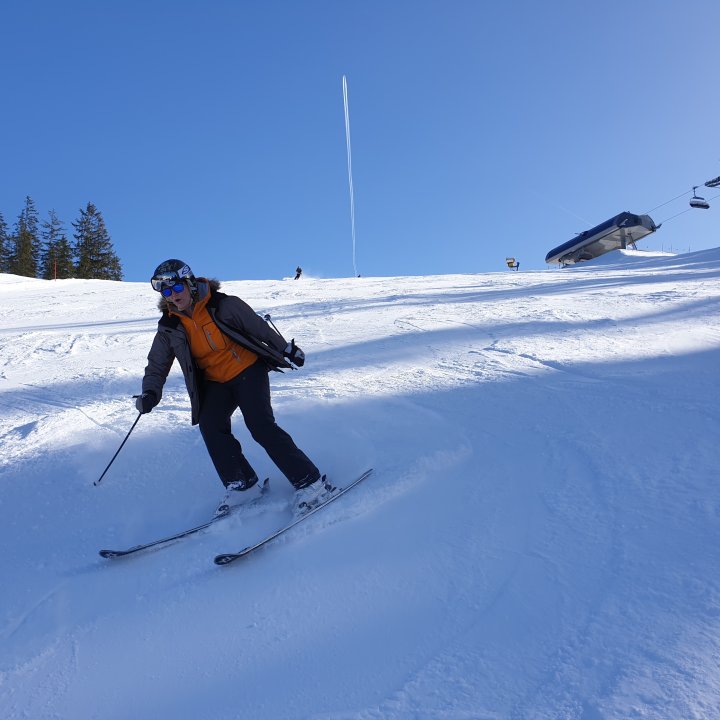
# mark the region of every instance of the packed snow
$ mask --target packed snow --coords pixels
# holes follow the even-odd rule
[[[275,542],[226,568],[213,565],[214,554],[242,549],[290,519],[291,487],[247,433],[238,412],[233,426],[257,471],[271,480],[266,499],[190,538],[124,559],[103,560],[99,549],[120,549],[198,524],[210,516],[223,493],[197,429],[190,425],[189,403],[178,366],[172,370],[162,403],[138,424],[100,484],[94,485],[138,416],[134,406],[158,315],[150,283],[36,280],[0,275],[0,538],[0,717],[6,719],[261,720],[713,718],[720,709],[720,249],[675,256],[646,257],[615,253],[602,263],[562,270],[414,277],[241,281],[230,268],[223,289],[241,296],[307,352],[305,368],[271,376],[276,419],[324,472],[342,485],[370,466],[375,471],[364,483]],[[200,275],[201,261],[186,257]]]

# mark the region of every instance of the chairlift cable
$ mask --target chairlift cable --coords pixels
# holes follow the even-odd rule
[[[692,191],[685,191],[679,195],[645,212],[649,214],[655,210],[656,210],[690,193]]]
[[[695,208],[689,207],[684,210],[678,213],[663,220],[659,223],[658,222],[658,227],[675,218],[681,215],[694,209]]]

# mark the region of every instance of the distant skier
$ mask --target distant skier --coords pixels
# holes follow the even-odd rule
[[[219,281],[195,277],[188,265],[181,260],[169,259],[158,266],[151,280],[152,287],[162,295],[157,307],[163,312],[149,354],[142,385],[142,393],[135,404],[140,413],[149,413],[160,402],[163,387],[174,360],[178,360],[191,401],[192,424],[198,424],[208,451],[226,491],[217,513],[245,500],[244,492],[257,485],[258,477],[231,431],[231,416],[239,407],[251,436],[264,448],[272,460],[296,489],[295,508],[298,513],[316,504],[332,489],[313,462],[296,446],[291,436],[276,424],[272,409],[268,374],[269,370],[304,365],[304,354],[293,340],[288,342],[240,298],[219,292]]]
[[[294,278],[294,280],[298,280],[301,277],[302,273],[302,269],[299,265],[296,269],[296,274]]]

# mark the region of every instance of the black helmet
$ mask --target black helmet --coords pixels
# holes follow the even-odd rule
[[[151,280],[151,285],[156,291],[160,292],[163,287],[171,284],[179,280],[187,282],[192,291],[195,287],[195,277],[189,265],[178,259],[168,259],[160,264],[156,269]]]

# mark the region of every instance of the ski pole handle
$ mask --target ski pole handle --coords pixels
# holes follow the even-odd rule
[[[282,336],[282,335],[271,319],[271,315],[269,313],[264,315],[264,320],[268,322],[275,330],[278,334]]]

